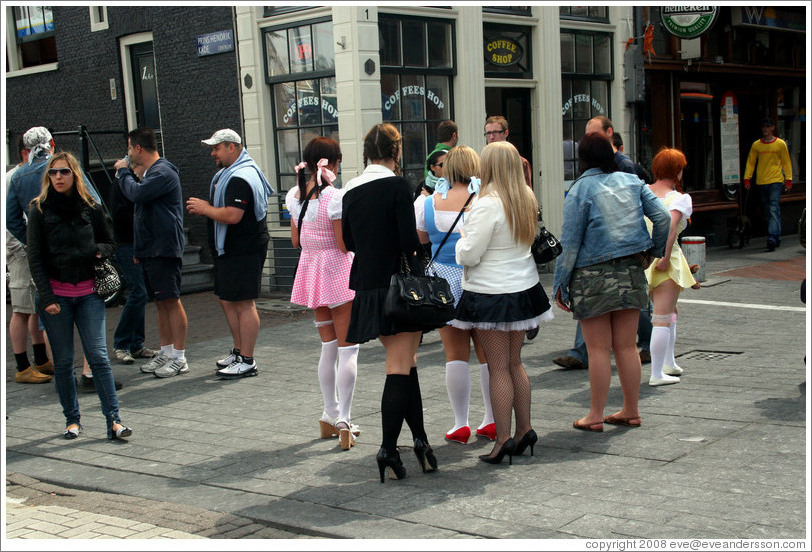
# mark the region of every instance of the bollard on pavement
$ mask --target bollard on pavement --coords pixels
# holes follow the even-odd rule
[[[689,265],[698,265],[699,269],[694,275],[696,282],[702,282],[706,281],[705,271],[705,267],[706,251],[705,253],[706,239],[702,236],[686,236],[681,239],[681,247],[686,260]]]

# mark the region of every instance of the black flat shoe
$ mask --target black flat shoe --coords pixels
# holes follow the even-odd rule
[[[423,473],[432,472],[438,470],[438,465],[436,457],[434,456],[432,447],[417,437],[414,441],[414,446],[413,450],[422,469]]]
[[[390,479],[402,479],[406,477],[406,471],[400,458],[399,453],[396,448],[393,452],[387,452],[382,446],[377,453],[376,460],[378,465],[381,483],[385,482],[384,473],[388,470]]]
[[[66,428],[63,433],[63,438],[68,440],[72,440],[77,438],[82,429],[81,425],[77,423],[72,423],[74,424],[69,424]]]
[[[117,440],[115,439],[124,440],[126,438],[131,436],[133,432],[131,429],[122,425],[122,426],[115,430],[112,430],[108,435],[108,440]]]
[[[516,448],[516,444],[512,437],[511,437],[502,445],[495,456],[487,455],[480,455],[478,459],[490,464],[500,464],[505,455],[508,455],[509,459],[509,464],[512,465],[512,457]]]
[[[533,456],[533,448],[538,439],[536,432],[531,428],[524,435],[517,443],[513,455],[517,456],[522,454],[529,445],[530,451],[530,455]]]

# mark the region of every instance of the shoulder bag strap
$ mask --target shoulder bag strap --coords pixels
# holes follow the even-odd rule
[[[472,199],[475,194],[471,193],[457,216],[455,220],[441,242],[426,268],[428,269],[433,263],[443,246],[446,242],[462,216],[466,208]],[[437,212],[435,209],[435,213]]]

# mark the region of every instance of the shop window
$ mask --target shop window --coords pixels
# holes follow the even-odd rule
[[[613,78],[612,59],[612,37],[611,33],[583,32],[570,32],[562,31],[560,35],[561,55],[562,87],[563,148],[565,180],[570,181],[578,176],[577,161],[577,144],[583,136],[586,123],[592,118],[600,115],[609,116],[611,109],[609,88]]]
[[[403,175],[415,185],[423,180],[424,163],[427,154],[436,142],[437,125],[442,121],[453,118],[452,99],[452,77],[455,72],[455,57],[453,47],[453,24],[446,20],[435,20],[422,18],[398,17],[381,14],[379,21],[382,119],[395,125],[403,136],[403,156],[402,165]]]
[[[330,20],[319,20],[307,24],[284,28],[270,28],[264,30],[266,69],[266,81],[270,85],[276,148],[278,198],[283,201],[286,192],[296,185],[295,167],[302,159],[302,151],[313,138],[324,135],[338,141],[338,116],[332,26]],[[280,203],[280,220],[289,222],[289,217]],[[336,184],[340,187],[340,174]]]
[[[7,8],[7,16],[15,22],[15,34],[7,36],[7,69],[11,71],[53,63],[57,63],[57,56],[53,12],[51,7],[45,6],[18,6],[11,8]]]
[[[483,51],[486,78],[519,78],[532,79],[531,47],[530,28],[524,27],[490,24],[483,24],[483,31],[484,36]]]
[[[561,19],[592,21],[604,23],[609,23],[608,14],[608,8],[604,6],[560,6],[559,11],[559,15]]]

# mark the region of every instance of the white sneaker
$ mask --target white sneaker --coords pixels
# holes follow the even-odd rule
[[[134,362],[134,358],[128,349],[115,349],[114,353],[115,353],[116,358],[124,364],[131,364]]]
[[[663,364],[663,373],[667,375],[674,376],[679,376],[683,374],[683,369],[676,365],[671,365]]]
[[[232,348],[228,356],[221,359],[216,362],[218,369],[226,368],[239,359],[239,355],[234,351],[236,350]]]
[[[154,373],[158,368],[162,367],[172,360],[167,356],[159,353],[146,363],[139,368],[142,373]]]
[[[217,375],[222,379],[236,379],[246,377],[258,376],[257,366],[254,360],[250,365],[244,362],[241,356],[237,356],[237,360],[233,362],[228,366],[217,371]]]
[[[681,382],[679,377],[674,377],[664,374],[662,378],[656,378],[653,376],[650,377],[649,382],[649,386],[658,386],[674,384]]]
[[[154,371],[154,376],[161,378],[166,378],[171,377],[188,372],[189,370],[188,364],[186,360],[174,359],[170,359],[168,362]]]

